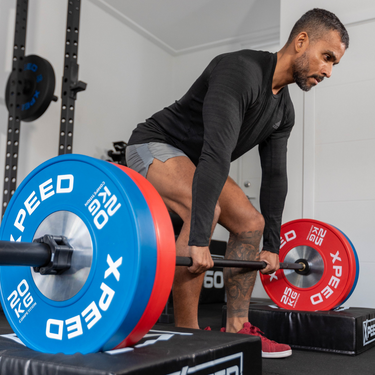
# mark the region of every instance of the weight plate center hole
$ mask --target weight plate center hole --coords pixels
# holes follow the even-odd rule
[[[42,275],[31,268],[32,276],[37,287],[44,296],[54,301],[65,301],[76,295],[83,287],[90,273],[93,255],[93,245],[89,231],[82,219],[73,213],[68,211],[57,211],[46,217],[39,226],[34,236],[34,239],[42,237],[47,234],[66,237],[70,245],[74,249],[71,261],[71,268],[60,275]]]
[[[34,82],[31,80],[27,79],[24,81],[23,90],[23,94],[24,96],[28,96],[34,93],[35,92],[36,84],[34,80]]]
[[[290,283],[296,287],[303,288],[309,288],[315,285],[319,282],[323,275],[324,271],[324,262],[321,256],[318,251],[311,247],[307,246],[297,246],[289,251],[285,257],[283,261],[287,263],[302,263],[306,266],[304,270],[284,270],[285,276]]]

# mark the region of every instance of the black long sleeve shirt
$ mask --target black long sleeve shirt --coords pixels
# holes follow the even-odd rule
[[[287,141],[294,123],[294,111],[287,86],[280,90],[276,96],[272,91],[272,81],[278,55],[261,51],[244,50],[216,56],[183,97],[170,106],[155,114],[135,129],[129,141],[129,145],[150,142],[161,142],[170,144],[182,150],[197,165],[193,181],[191,226],[189,242],[189,246],[208,246],[215,206],[229,173],[230,163],[258,144],[262,169],[262,180],[260,196],[260,207],[266,223],[263,238],[263,249],[276,253],[279,251],[281,221],[287,189],[286,157]]]

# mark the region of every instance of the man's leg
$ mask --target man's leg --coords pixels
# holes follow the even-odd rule
[[[220,223],[229,230],[230,234],[226,258],[231,259],[257,260],[259,256],[259,243],[263,233],[264,221],[262,216],[251,204],[243,192],[232,179],[228,178],[219,199],[221,211],[220,218]],[[190,256],[188,242],[190,230],[191,196],[193,178],[195,171],[195,165],[186,157],[175,157],[163,162],[155,159],[149,168],[147,178],[159,192],[168,208],[179,215],[185,221],[176,244],[177,256]],[[246,270],[231,268],[225,268],[224,273],[227,293],[228,309],[227,332],[237,332],[243,327],[243,323],[247,321],[250,299],[256,276],[256,271],[250,272]],[[191,274],[186,267],[177,267],[174,280],[173,291],[176,326],[194,328],[199,328],[198,321],[198,305],[204,274]],[[215,215],[216,220],[220,212],[217,208]],[[213,227],[217,223],[214,219]]]
[[[238,185],[230,178],[230,177],[229,176],[221,194],[219,200],[221,211],[219,222],[222,225],[230,232],[226,255],[226,259],[252,260],[259,260],[259,245],[263,233],[264,223],[263,217],[253,206]],[[224,275],[227,297],[227,321],[226,332],[237,332],[243,328],[243,323],[248,322],[248,315],[250,300],[256,277],[256,271],[250,271],[246,269],[232,268],[224,268]]]
[[[147,179],[152,183],[163,199],[168,209],[178,214],[182,219],[184,223],[179,236],[176,242],[176,248],[177,256],[190,256],[188,243],[190,230],[190,221],[192,197],[192,185],[195,167],[188,157],[179,156],[169,159],[164,163],[156,159],[153,162],[150,166],[147,175]],[[193,328],[198,329],[198,305],[200,293],[204,277],[204,273],[198,274],[193,274],[185,267],[176,267],[175,276],[173,287],[173,297],[175,320],[175,325],[179,327]],[[220,213],[218,207],[215,213],[214,226],[216,223]]]
[[[231,232],[226,257],[232,259],[243,259],[254,260],[259,258],[259,243],[263,232],[264,222],[263,217],[250,203],[246,196],[232,179],[228,178],[219,199],[219,203],[216,207],[212,230],[220,216],[220,222]],[[180,215],[184,222],[181,232],[176,244],[177,255],[184,256],[190,255],[188,243],[190,228],[191,196],[193,176],[195,172],[195,167],[187,157],[174,157],[163,163],[155,159],[149,169],[147,178],[157,189],[169,209]],[[256,327],[243,327],[244,323],[248,322],[248,310],[256,273],[237,269],[225,269],[225,276],[228,304],[227,332],[237,332],[244,328],[241,333],[261,336],[262,342],[262,356],[267,357],[278,358],[291,355],[291,350],[289,346],[275,343],[262,336]],[[199,328],[198,321],[198,305],[204,274],[199,275],[190,273],[186,267],[177,267],[173,286],[174,304],[176,326],[192,328]]]
[[[252,205],[246,196],[235,182],[230,178],[228,178],[219,199],[221,210],[219,221],[222,225],[228,229],[230,233],[226,255],[227,259],[254,260],[259,260],[259,246],[264,227],[264,221],[263,217]],[[279,344],[266,338],[259,329],[251,325],[248,321],[248,317],[250,300],[254,285],[256,276],[256,271],[249,271],[245,269],[224,268],[224,276],[227,295],[227,313],[226,332],[230,332],[254,335],[261,337],[262,345],[262,356],[266,358],[283,358],[291,355],[292,353],[290,346],[283,344]]]

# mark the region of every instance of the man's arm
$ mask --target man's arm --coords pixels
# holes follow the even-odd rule
[[[294,123],[294,117],[290,122],[284,125],[280,131],[275,132],[265,141],[259,145],[259,152],[261,160],[262,172],[262,179],[260,195],[260,206],[262,214],[265,220],[265,227],[263,237],[263,249],[259,258],[269,264],[261,273],[271,273],[279,268],[279,261],[278,256],[280,244],[280,231],[283,211],[288,188],[287,175],[287,144],[291,129]]]
[[[191,228],[189,242],[189,246],[207,246],[209,242],[215,207],[220,194],[228,176],[232,153],[237,143],[240,130],[249,101],[249,87],[241,61],[226,60],[224,57],[213,70],[208,81],[208,86],[203,105],[204,140],[202,150],[193,180],[192,200],[192,211]]]

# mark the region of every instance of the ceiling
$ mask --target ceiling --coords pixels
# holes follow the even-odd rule
[[[173,55],[178,55],[230,43],[241,43],[247,48],[254,48],[258,45],[263,45],[278,43],[279,37],[280,0],[89,0],[100,8],[147,38]]]

